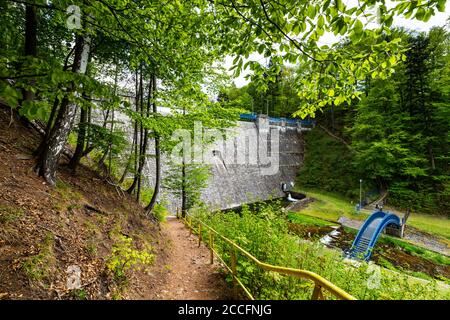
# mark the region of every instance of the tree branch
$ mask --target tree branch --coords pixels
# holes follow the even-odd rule
[[[24,78],[42,77],[49,75],[47,74],[34,74],[32,75],[26,75],[8,76],[4,76],[0,77],[0,80],[10,80]]]
[[[262,8],[265,16],[269,23],[270,23],[274,26],[282,33],[284,37],[290,41],[297,49],[305,55],[312,60],[316,62],[324,62],[328,60],[319,60],[315,58],[303,50],[303,49],[300,45],[296,40],[291,38],[288,34],[284,32],[280,26],[272,20],[268,14],[267,10],[266,10],[264,2],[261,0],[260,1]]]

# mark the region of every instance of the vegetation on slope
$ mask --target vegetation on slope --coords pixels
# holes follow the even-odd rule
[[[252,212],[244,207],[240,214],[229,212],[225,214],[221,213],[210,213],[200,210],[195,215],[220,233],[234,241],[261,261],[271,264],[309,270],[317,273],[353,295],[359,299],[450,299],[450,291],[438,287],[434,281],[424,282],[411,278],[405,274],[392,273],[388,270],[379,269],[375,271],[370,265],[363,263],[357,267],[343,261],[342,252],[323,248],[321,244],[301,241],[298,237],[290,234],[286,215],[277,204],[270,204]],[[261,270],[241,255],[238,255],[238,277],[257,299],[310,299],[313,287],[312,282],[280,275],[273,272],[266,272]],[[217,238],[215,244],[216,248],[228,264],[230,262],[229,245]],[[327,293],[326,298],[333,298]]]
[[[30,129],[24,128],[19,122],[13,122],[10,126],[10,115],[8,109],[0,108],[0,177],[0,257],[0,268],[1,272],[0,289],[3,298],[14,299],[109,299],[127,298],[129,290],[133,290],[134,279],[143,279],[138,270],[152,266],[159,239],[158,226],[147,218],[140,206],[127,195],[118,193],[116,189],[104,181],[104,177],[88,167],[80,166],[76,177],[65,167],[61,168],[55,188],[50,187],[33,173],[33,160],[29,153],[38,142],[36,134]],[[72,288],[67,285],[71,275],[70,270],[79,270],[81,274],[80,283]]]

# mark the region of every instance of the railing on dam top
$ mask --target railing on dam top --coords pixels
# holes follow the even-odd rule
[[[310,300],[324,300],[325,298],[322,292],[322,288],[326,290],[336,297],[343,300],[356,300],[354,297],[319,275],[313,272],[305,270],[276,266],[261,262],[247,251],[228,238],[220,234],[215,230],[200,220],[188,214],[183,220],[191,232],[197,232],[199,239],[198,246],[200,246],[203,240],[203,235],[202,228],[208,229],[209,240],[208,238],[210,253],[210,263],[213,264],[214,260],[214,254],[220,260],[232,276],[233,284],[234,298],[238,299],[238,285],[241,287],[249,299],[254,300],[254,298],[250,292],[238,278],[237,269],[237,256],[236,251],[238,251],[249,259],[261,269],[295,277],[309,280],[314,282],[314,289]],[[230,250],[231,266],[228,266],[223,259],[214,248],[214,236],[219,237],[231,246]],[[194,227],[193,221],[195,221],[197,228]],[[177,218],[179,216],[177,210]]]
[[[268,117],[269,123],[273,124],[282,125],[283,123],[288,126],[295,126],[299,125],[304,126],[313,126],[315,125],[315,121],[311,120],[304,120],[288,118],[270,117]],[[253,113],[249,114],[240,114],[240,118],[241,120],[250,121],[256,121],[258,117],[258,115]]]

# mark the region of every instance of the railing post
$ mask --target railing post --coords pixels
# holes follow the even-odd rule
[[[189,236],[193,235],[192,234],[192,219],[189,217],[188,216],[187,223],[188,221],[189,231]]]
[[[199,228],[198,230],[199,234],[199,238],[198,247],[202,246],[201,245],[202,237],[202,232],[201,223],[199,223]]]
[[[324,297],[322,293],[321,286],[317,284],[315,284],[315,285],[311,299],[312,300],[324,300]]]
[[[209,232],[209,239],[210,255],[210,263],[213,264],[214,253],[213,249],[214,243],[214,236],[211,230]]]
[[[235,249],[233,246],[230,252],[231,260],[231,266],[233,282],[233,295],[235,300],[239,299],[238,298],[237,276],[237,269],[236,267],[237,263],[237,259]]]

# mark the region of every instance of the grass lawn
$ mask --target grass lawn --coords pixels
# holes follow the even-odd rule
[[[359,213],[356,213],[355,208],[356,204],[351,204],[350,201],[336,194],[312,190],[304,191],[306,190],[297,190],[317,200],[309,204],[307,208],[304,209],[300,212],[304,215],[307,215],[323,219],[334,222],[338,221],[339,217],[344,216],[354,219],[365,220],[371,212],[367,210],[363,210]]]
[[[448,266],[450,265],[450,258],[444,255],[426,249],[415,245],[411,243],[400,240],[400,239],[389,236],[384,235],[379,241],[386,243],[390,243],[402,248],[406,252],[410,254],[415,255],[420,257],[431,261],[437,264],[440,264]]]
[[[450,219],[446,217],[440,216],[435,216],[423,214],[412,212],[407,222],[407,224],[423,231],[443,237],[450,241]]]
[[[309,197],[315,198],[316,200],[308,205],[308,207],[302,210],[300,214],[319,218],[333,222],[337,222],[340,216],[344,216],[353,219],[364,220],[373,212],[370,210],[363,210],[359,213],[356,213],[355,208],[355,204],[353,204],[348,200],[339,195],[315,190],[297,190],[300,192],[304,193]],[[450,219],[445,217],[429,215],[412,212],[408,220],[407,224],[421,230],[450,240]]]
[[[288,220],[292,222],[297,224],[308,225],[312,225],[321,227],[328,226],[335,226],[338,224],[331,222],[327,221],[319,218],[295,212],[290,212],[288,215]]]

